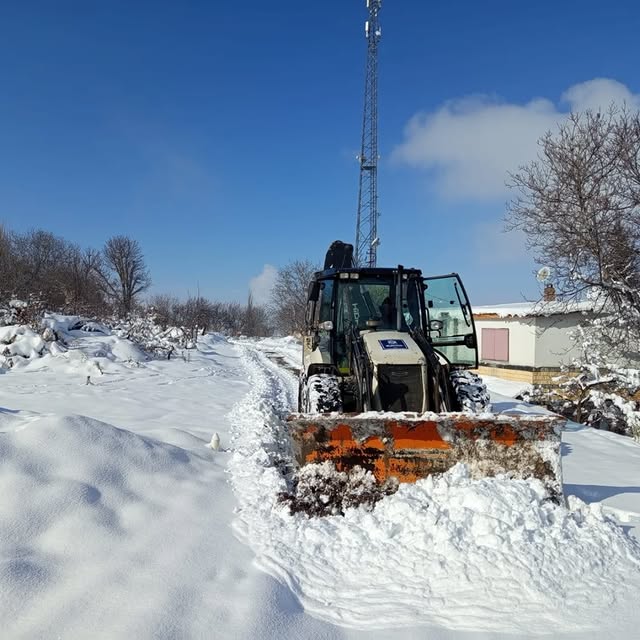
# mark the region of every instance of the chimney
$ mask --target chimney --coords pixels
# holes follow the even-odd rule
[[[544,286],[543,299],[546,302],[556,301],[556,292],[554,287],[551,283]]]

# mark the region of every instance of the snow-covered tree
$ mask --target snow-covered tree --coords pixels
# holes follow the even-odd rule
[[[606,113],[591,111],[573,114],[553,132],[548,132],[539,142],[539,157],[512,175],[512,186],[518,193],[509,206],[507,226],[524,232],[538,263],[550,267],[559,299],[569,306],[576,301],[590,299],[594,312],[574,334],[580,354],[559,386],[560,394],[569,399],[572,418],[597,424],[624,424],[624,432],[634,431],[638,413],[631,397],[638,386],[633,367],[640,363],[640,113],[613,107]],[[608,413],[607,420],[602,419],[604,408]]]
[[[598,317],[597,332],[605,353],[614,350],[636,360],[640,359],[640,114],[624,109],[611,108],[607,113],[589,111],[572,115],[553,132],[549,132],[539,141],[540,149],[538,159],[521,168],[512,178],[512,186],[519,193],[509,205],[508,228],[523,230],[538,262],[551,268],[556,288],[562,300],[569,302],[591,296]]]

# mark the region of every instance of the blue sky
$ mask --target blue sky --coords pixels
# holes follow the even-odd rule
[[[328,243],[337,238],[354,241],[365,52],[365,0],[204,2],[61,1],[0,3],[0,222],[18,231],[40,226],[86,246],[100,246],[109,235],[127,234],[140,241],[154,278],[154,290],[184,295],[197,291],[222,300],[244,300],[253,280],[259,298],[274,268],[303,257],[321,262]],[[640,7],[636,2],[551,2],[384,0],[381,15],[383,34],[380,50],[380,265],[420,266],[426,273],[460,272],[475,303],[509,302],[536,295],[533,260],[524,251],[521,237],[500,232],[508,194],[503,187],[505,173],[535,155],[535,139],[572,109],[606,105],[612,100],[637,103],[637,29]]]

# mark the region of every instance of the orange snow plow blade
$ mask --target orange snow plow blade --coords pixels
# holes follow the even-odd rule
[[[491,476],[503,473],[516,478],[539,478],[555,499],[560,499],[562,492],[560,456],[561,430],[565,420],[557,415],[478,415],[459,413],[433,414],[369,414],[293,414],[288,418],[296,460],[299,465],[332,461],[338,470],[345,471],[357,466],[370,470],[380,483],[394,476],[399,482],[414,482],[431,474],[444,472],[459,462],[467,463],[474,477]]]

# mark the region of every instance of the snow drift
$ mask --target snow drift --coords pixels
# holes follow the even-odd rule
[[[0,618],[3,622],[3,637],[56,637],[62,632],[69,637],[113,638],[138,637],[159,637],[152,630],[165,628],[166,637],[175,637],[170,631],[177,623],[184,629],[185,621],[174,613],[177,592],[189,593],[199,577],[198,560],[211,506],[212,488],[198,481],[209,462],[183,450],[83,416],[26,415],[0,410],[0,484],[3,489],[0,505]],[[99,594],[100,603],[94,603],[95,594]]]

